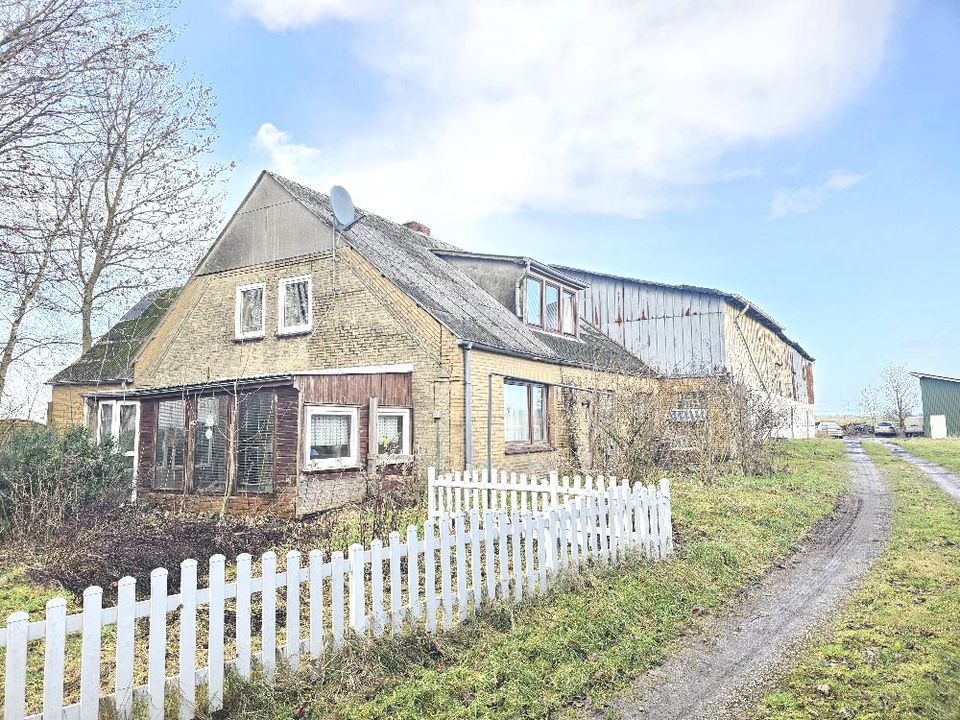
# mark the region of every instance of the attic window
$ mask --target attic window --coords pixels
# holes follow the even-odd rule
[[[264,334],[265,294],[265,283],[256,284],[238,287],[236,291],[235,321],[235,339],[249,339],[262,338]]]
[[[550,332],[577,337],[577,317],[576,292],[571,288],[564,287],[561,283],[531,275],[524,278],[524,311],[523,316],[527,324]]]

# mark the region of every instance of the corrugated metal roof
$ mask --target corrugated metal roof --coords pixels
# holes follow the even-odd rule
[[[812,361],[816,360],[800,344],[788,337],[783,326],[753,303],[741,295],[713,288],[683,284],[672,284],[653,281],[561,265],[553,263],[552,267],[561,272],[576,273],[601,277],[648,286],[705,294],[720,297],[736,305],[741,309],[746,308],[747,315],[752,317],[775,333],[779,338],[799,352],[805,359]]]

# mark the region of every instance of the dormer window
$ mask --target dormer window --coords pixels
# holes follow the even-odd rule
[[[551,332],[573,336],[577,336],[576,307],[576,296],[575,291],[549,279],[528,275],[524,280],[524,318],[527,324]]]

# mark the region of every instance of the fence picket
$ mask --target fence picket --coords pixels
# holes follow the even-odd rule
[[[504,503],[499,511],[497,515],[496,523],[498,563],[499,569],[499,590],[501,598],[508,599],[510,573],[508,557],[508,539],[507,512]]]
[[[118,613],[115,664],[115,707],[119,720],[128,720],[132,717],[133,707],[135,627],[136,581],[133,577],[126,576],[118,582]],[[50,718],[45,717],[45,720],[60,720],[61,716],[54,713]],[[61,679],[61,701],[62,699],[62,677]]]
[[[448,517],[441,518],[439,527],[440,535],[441,585],[441,601],[443,620],[443,630],[452,627],[453,596],[452,592],[451,551],[451,541]]]
[[[481,568],[481,543],[480,512],[475,508],[470,514],[470,570],[473,601],[473,609],[474,615],[481,604],[483,595]]]
[[[424,554],[424,601],[426,616],[426,629],[429,634],[435,633],[437,628],[436,575],[436,542],[434,532],[434,521],[428,519],[424,524],[423,542]]]
[[[241,678],[249,679],[251,675],[251,593],[252,571],[252,558],[250,554],[244,553],[237,556],[236,605],[235,634],[237,653],[237,671]]]
[[[514,508],[510,517],[510,537],[512,556],[514,601],[520,602],[523,596],[524,578],[521,559],[522,551],[521,543],[522,541],[520,523],[520,515],[518,510]]]
[[[197,627],[197,562],[191,558],[181,563],[180,585],[181,605],[179,649],[179,720],[191,720],[196,714],[195,698],[196,694],[196,649]]]
[[[495,523],[494,518],[496,512],[492,509],[488,509],[485,514],[483,524],[484,538],[483,543],[485,564],[484,571],[486,579],[486,597],[492,601],[496,596],[497,582],[495,563],[495,547],[494,543]]]
[[[290,668],[296,670],[299,666],[299,658],[301,645],[300,624],[300,561],[301,555],[297,550],[287,552],[285,565],[286,575],[286,627],[285,660]]]
[[[382,636],[384,628],[383,618],[384,614],[383,550],[382,540],[374,539],[371,543],[370,553],[371,557],[371,606],[372,610],[370,623],[372,636],[377,638]]]
[[[156,569],[151,572],[151,586],[149,605],[148,674],[148,709],[147,713],[149,720],[164,720],[165,684],[166,676],[165,669],[166,651],[167,573],[166,569]],[[99,694],[99,679],[96,690],[97,702]],[[99,647],[97,652],[99,665]],[[97,631],[98,636],[100,631],[98,626]]]
[[[5,671],[4,720],[19,720],[25,716],[26,702],[26,681],[29,614],[20,610],[7,617],[7,634]],[[99,682],[99,648],[97,655],[98,668],[97,679]],[[99,618],[97,618],[97,631],[99,635]],[[87,597],[85,592],[85,611]],[[86,611],[84,621],[88,620]],[[88,712],[87,717],[91,717]]]
[[[458,616],[461,621],[466,620],[467,616],[468,591],[467,587],[465,515],[461,512],[455,518],[456,565],[457,595]]]
[[[422,612],[423,606],[420,599],[419,584],[419,564],[420,546],[416,525],[409,525],[407,529],[406,541],[407,549],[407,586],[409,611],[408,618],[411,630],[415,630]]]
[[[393,530],[390,534],[390,554],[390,585],[391,629],[395,634],[400,632],[403,620],[402,611],[401,559],[400,537],[399,532]]]
[[[220,710],[223,704],[224,670],[224,616],[225,594],[225,557],[219,554],[211,557],[209,561],[209,617],[208,640],[208,680],[207,695],[208,711],[213,712]]]
[[[345,607],[344,592],[345,576],[347,572],[347,562],[344,558],[342,551],[335,551],[331,557],[331,589],[330,593],[331,601],[331,638],[332,648],[335,652],[342,647],[345,629]]]
[[[366,629],[366,607],[364,578],[365,574],[364,547],[359,544],[353,544],[349,550],[349,616],[350,626],[358,636],[363,636]]]
[[[277,573],[276,569],[277,557],[275,552],[269,551],[261,555],[261,581],[262,585],[261,598],[261,666],[264,676],[268,682],[274,678],[276,669],[276,603]]]
[[[323,554],[318,548],[310,551],[308,555],[309,593],[308,601],[309,605],[309,650],[311,658],[316,659],[321,658],[324,652],[323,601]]]
[[[66,634],[66,601],[62,598],[53,598],[47,602],[45,615],[46,627],[44,642],[44,655],[43,720],[61,720],[63,716],[64,677]],[[7,656],[7,667],[16,666],[16,653],[11,650],[8,643]],[[15,691],[12,696],[8,688],[4,698],[16,697]],[[121,714],[118,707],[118,718],[130,717]],[[129,667],[132,672],[132,661]]]

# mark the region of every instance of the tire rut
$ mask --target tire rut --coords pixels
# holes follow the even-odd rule
[[[612,707],[621,717],[642,720],[699,720],[742,717],[769,683],[785,671],[793,652],[830,619],[843,601],[853,592],[886,543],[891,527],[891,499],[889,487],[858,441],[846,441],[846,451],[853,461],[851,486],[832,515],[819,523],[793,553],[743,593],[703,634],[683,639],[677,652],[665,664],[648,672]]]

